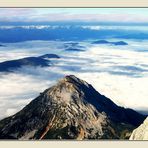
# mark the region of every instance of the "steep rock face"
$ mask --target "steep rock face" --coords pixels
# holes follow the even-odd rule
[[[137,128],[135,129],[130,137],[130,140],[148,140],[148,116],[143,123],[144,124],[142,124]]]
[[[132,110],[119,107],[111,101],[111,100],[100,94],[89,84],[82,80],[81,80],[74,76],[67,76],[61,80],[54,86],[46,90],[19,112],[16,114],[0,121],[0,138],[7,139],[21,139],[25,140],[30,139],[79,139],[77,140],[86,139],[110,139],[129,138],[130,133],[135,127],[140,125],[143,121],[145,117]]]

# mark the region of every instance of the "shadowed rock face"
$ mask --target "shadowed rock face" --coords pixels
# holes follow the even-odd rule
[[[142,123],[145,118],[144,116],[132,110],[119,107],[111,101],[111,100],[100,94],[88,83],[72,75],[67,76],[61,80],[55,85],[46,90],[42,93],[19,112],[12,116],[4,119],[0,121],[0,139],[20,139],[24,140],[33,139],[75,139],[79,140],[86,139],[120,139],[129,138],[131,132],[134,128]]]
[[[144,120],[143,124],[142,124],[132,132],[132,135],[130,136],[130,140],[148,140],[148,117]]]

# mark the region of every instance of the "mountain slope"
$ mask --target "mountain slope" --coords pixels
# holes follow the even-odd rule
[[[129,138],[130,133],[133,129],[141,124],[146,117],[132,110],[122,108],[113,103],[111,100],[100,94],[89,84],[84,81],[79,79],[72,75],[69,76],[67,76],[61,80],[54,86],[46,90],[42,93],[19,112],[16,114],[0,121],[0,138],[3,139],[66,139],[110,139]]]

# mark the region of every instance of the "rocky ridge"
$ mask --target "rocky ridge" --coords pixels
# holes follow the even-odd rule
[[[70,75],[62,79],[55,85],[46,90],[42,93],[19,112],[12,116],[4,119],[0,121],[0,139],[18,139],[22,140],[37,139],[75,139],[79,140],[88,139],[125,139],[129,138],[131,131],[142,123],[145,118],[146,117],[130,109],[126,109],[118,106],[109,99],[97,92],[91,85],[84,81],[72,75]]]

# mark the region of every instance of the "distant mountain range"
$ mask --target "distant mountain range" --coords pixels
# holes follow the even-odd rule
[[[28,57],[15,60],[13,60],[2,62],[0,64],[0,72],[9,72],[14,71],[14,70],[22,67],[23,66],[31,66],[35,67],[39,66],[41,67],[45,67],[50,65],[50,60],[47,59],[56,58],[61,58],[58,55],[54,54],[46,54],[38,57]]]
[[[129,25],[130,29],[123,29],[128,27],[127,25],[123,26],[114,26],[113,24],[108,26],[104,26],[100,24],[96,24],[102,28],[99,29],[94,29],[98,26],[90,25],[92,24],[87,25],[83,25],[84,23],[76,25],[75,23],[73,24],[62,24],[57,22],[55,25],[40,25],[42,24],[36,25],[25,25],[25,23],[20,25],[16,23],[11,26],[12,25],[8,26],[9,22],[5,23],[2,26],[2,22],[0,22],[0,42],[5,43],[9,43],[26,41],[35,40],[59,40],[70,41],[72,40],[79,41],[91,39],[108,39],[112,38],[117,39],[148,39],[148,33],[147,31],[132,29],[131,25]]]
[[[134,129],[140,125],[144,120],[147,116],[142,115],[131,109],[128,109],[118,106],[108,98],[102,95],[94,89],[91,85],[84,81],[72,75],[69,75],[60,80],[58,83],[42,92],[38,97],[33,100],[26,106],[22,110],[15,114],[0,121],[0,139],[17,139],[21,140],[38,139],[75,139],[79,140],[88,139],[128,139]]]

